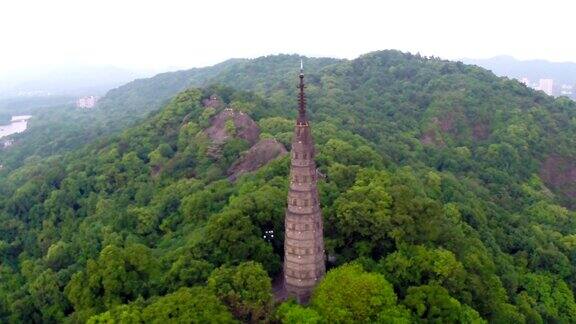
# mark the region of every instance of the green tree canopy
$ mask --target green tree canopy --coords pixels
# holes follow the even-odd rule
[[[227,305],[234,315],[247,321],[254,322],[268,319],[271,314],[273,298],[272,300],[271,280],[260,264],[253,262],[247,262],[234,267],[222,267],[214,270],[208,279],[208,286],[216,295],[222,301]]]
[[[359,264],[347,264],[334,269],[328,272],[326,276],[315,289],[311,301],[311,307],[319,313],[326,322],[366,322],[375,321],[382,312],[392,313],[389,309],[398,308],[397,299],[392,286],[381,274],[365,272]]]

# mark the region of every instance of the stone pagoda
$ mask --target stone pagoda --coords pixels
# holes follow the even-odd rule
[[[285,216],[284,270],[284,287],[287,294],[295,298],[300,303],[307,303],[314,288],[325,274],[325,255],[323,235],[323,223],[317,188],[317,175],[315,161],[315,149],[310,127],[306,113],[306,101],[303,68],[301,64],[299,91],[299,109],[292,143],[290,177],[290,184],[288,196],[288,205]]]

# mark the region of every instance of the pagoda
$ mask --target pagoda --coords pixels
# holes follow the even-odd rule
[[[323,223],[318,194],[314,144],[308,119],[306,113],[306,100],[303,67],[301,62],[299,89],[299,108],[292,143],[290,175],[290,183],[288,195],[288,205],[285,216],[284,267],[284,287],[287,294],[295,298],[300,303],[307,303],[314,288],[325,274],[325,255],[323,235]]]

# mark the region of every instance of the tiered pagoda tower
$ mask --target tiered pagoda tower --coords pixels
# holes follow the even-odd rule
[[[323,223],[317,188],[317,175],[315,161],[315,149],[310,127],[306,113],[306,101],[303,68],[301,64],[299,91],[299,109],[292,143],[290,177],[290,186],[288,196],[288,205],[285,216],[284,271],[284,283],[287,294],[296,298],[299,303],[307,303],[313,289],[325,274],[325,255],[323,235]]]

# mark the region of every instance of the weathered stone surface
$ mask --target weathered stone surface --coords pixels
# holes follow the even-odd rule
[[[203,100],[203,103],[204,107],[209,107],[217,109],[221,107],[222,106],[222,102],[217,96],[213,94],[208,98]]]
[[[228,169],[228,175],[231,180],[235,180],[241,174],[254,171],[265,165],[269,162],[284,155],[289,154],[284,145],[273,139],[265,139],[261,140],[252,147],[238,160]]]
[[[207,154],[215,159],[219,159],[221,154],[221,147],[227,140],[235,137],[246,140],[252,147],[259,139],[260,129],[258,125],[250,116],[243,112],[231,108],[227,108],[210,119],[210,127],[203,131],[207,135],[211,142]],[[231,122],[233,126],[232,129],[229,127]],[[233,133],[230,132],[231,129]]]
[[[432,129],[427,131],[423,133],[421,139],[420,139],[422,144],[427,145],[441,147],[445,146],[445,142],[441,136],[437,136],[436,132]]]
[[[489,138],[491,133],[490,128],[488,122],[478,122],[472,126],[472,137],[474,141],[480,141],[485,140]]]
[[[206,133],[213,143],[220,144],[232,137],[244,139],[253,145],[258,141],[260,133],[260,129],[256,122],[246,113],[230,108],[226,108],[211,119],[210,127],[205,130]],[[230,119],[233,123],[236,134],[229,134],[226,125]]]
[[[576,198],[576,160],[558,155],[550,155],[543,162],[540,169],[540,176],[546,185],[555,191],[571,199]]]
[[[489,121],[485,120],[479,120],[472,122],[466,117],[460,109],[455,111],[449,111],[444,114],[443,115],[431,118],[420,138],[421,143],[428,146],[442,147],[446,146],[446,135],[457,140],[466,140],[469,138],[475,142],[486,140],[491,136],[491,126]],[[469,129],[471,130],[470,134],[460,131],[463,129]]]

